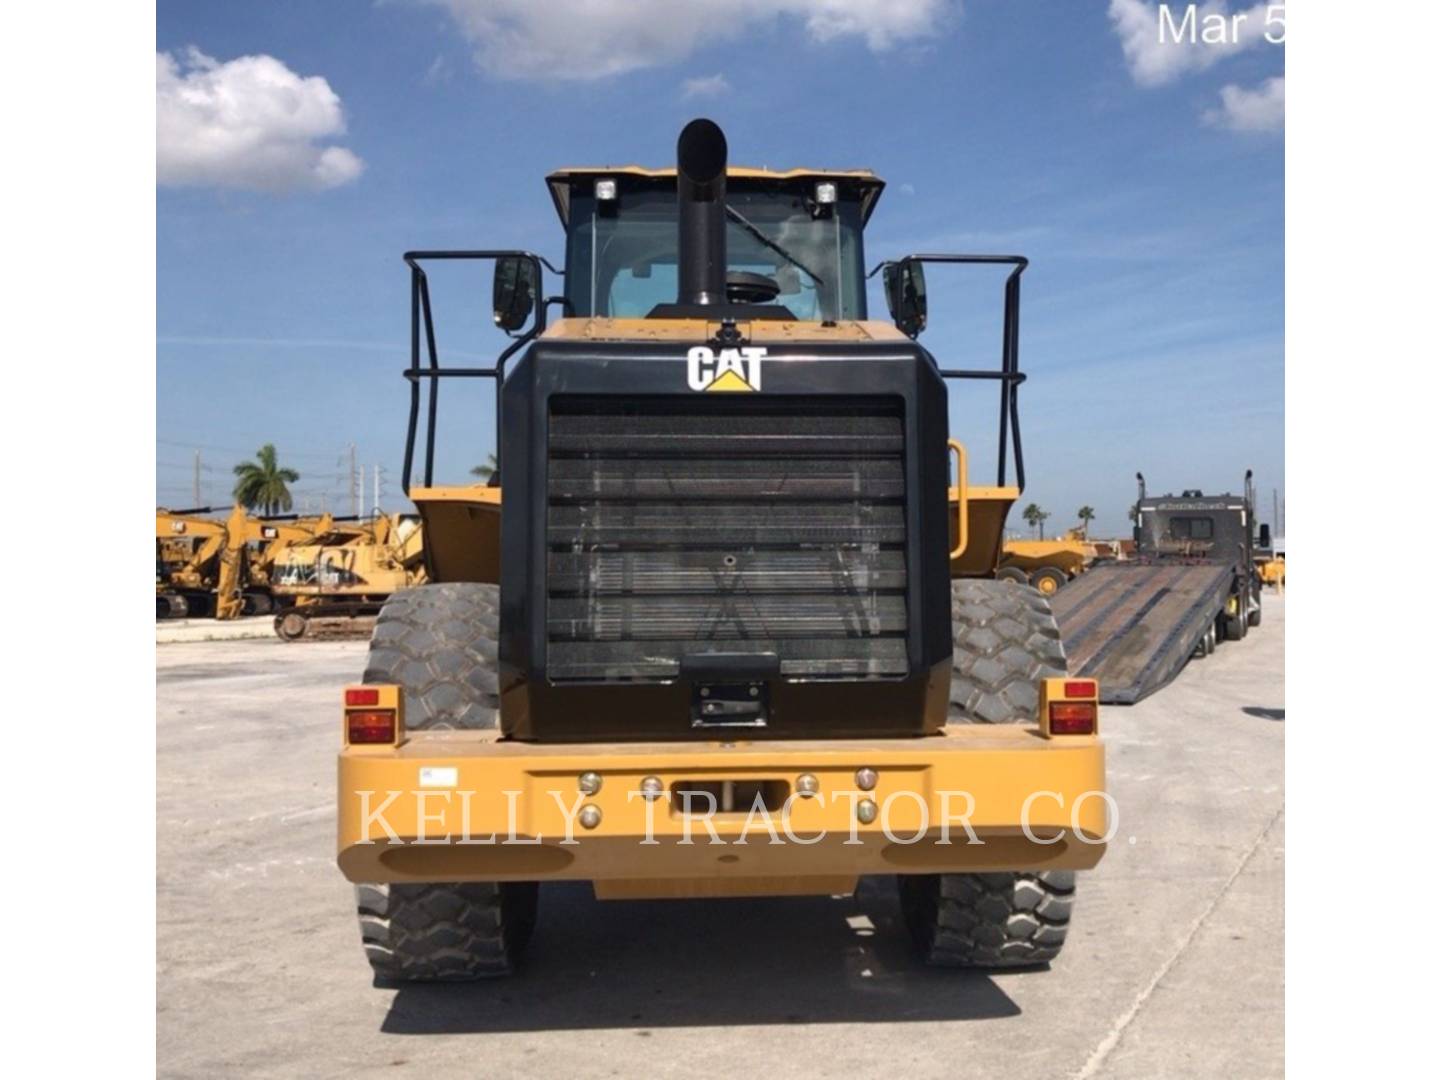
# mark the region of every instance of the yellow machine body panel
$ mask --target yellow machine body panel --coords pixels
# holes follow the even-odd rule
[[[546,339],[644,343],[653,342],[677,342],[691,344],[713,340],[721,323],[699,319],[586,318],[560,318],[547,327],[542,336]],[[819,322],[794,320],[753,320],[736,324],[746,341],[754,344],[829,343],[879,341],[909,342],[908,338],[891,323],[873,320],[846,320],[827,325]]]
[[[412,488],[409,494],[422,518],[425,540],[425,563],[431,580],[443,582],[462,581],[499,584],[499,574],[501,489],[484,485]]]
[[[1080,540],[1064,539],[1060,540],[1014,540],[1005,542],[1001,562],[1002,566],[1014,566],[1028,573],[1043,567],[1055,567],[1072,577],[1083,570],[1094,557],[1094,551],[1090,544]]]
[[[272,563],[272,590],[276,595],[294,598],[299,603],[355,596],[373,596],[391,593],[423,581],[423,526],[412,519],[406,522],[381,515],[367,522],[337,524],[304,542],[286,544]]]
[[[962,552],[950,560],[950,577],[987,577],[993,575],[999,561],[1006,520],[1010,509],[1021,494],[1017,487],[969,486],[965,493],[964,502],[967,524],[966,544]],[[952,487],[950,493],[952,550],[957,541],[959,504],[957,489]]]
[[[506,741],[493,731],[401,732],[399,745],[345,747],[339,758],[338,864],[351,881],[589,880],[601,898],[822,893],[851,889],[859,875],[1090,868],[1100,861],[1109,829],[1102,744],[1093,736],[1046,738],[1037,724],[948,728],[942,735],[901,739],[774,742],[536,744]],[[682,793],[728,789],[744,793],[729,807]],[[582,795],[577,778],[594,773],[600,787]],[[876,773],[871,790],[856,787],[859,769]],[[814,795],[800,798],[800,777],[814,785]],[[662,795],[647,800],[640,785],[646,781]],[[764,792],[759,812],[749,792]]]

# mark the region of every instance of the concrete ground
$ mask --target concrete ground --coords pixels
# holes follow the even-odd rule
[[[274,615],[247,616],[225,621],[209,618],[192,618],[156,620],[156,644],[186,644],[209,641],[261,640],[275,638]]]
[[[511,980],[456,987],[374,989],[360,948],[349,888],[333,865],[338,687],[360,676],[364,643],[284,644],[277,639],[162,645],[157,651],[159,1072],[166,1076],[547,1075],[578,1076],[765,1075],[774,1071],[1021,1078],[1280,1077],[1283,1073],[1284,604],[1267,593],[1265,626],[1187,668],[1171,686],[1138,706],[1105,710],[1110,789],[1120,805],[1120,832],[1100,868],[1083,876],[1067,950],[1049,970],[994,975],[929,971],[911,962],[889,881],[869,881],[855,898],[597,903],[583,885],[542,889],[541,925],[523,973]]]

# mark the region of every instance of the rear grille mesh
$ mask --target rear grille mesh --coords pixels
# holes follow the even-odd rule
[[[548,443],[547,608],[548,674],[552,680],[659,680],[677,677],[683,656],[711,652],[776,653],[782,675],[818,678],[888,678],[907,673],[907,584],[903,422],[899,407],[849,401],[801,409],[780,399],[740,402],[705,399],[553,400]]]

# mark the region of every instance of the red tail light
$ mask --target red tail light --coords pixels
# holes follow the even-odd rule
[[[1066,698],[1093,698],[1097,696],[1097,684],[1092,680],[1078,680],[1076,681],[1066,681],[1063,688]]]
[[[379,690],[375,688],[347,688],[344,693],[344,702],[346,707],[356,707],[377,706],[379,702]]]
[[[1096,728],[1097,708],[1093,702],[1052,702],[1049,706],[1049,730],[1052,735],[1084,735],[1093,734]]]
[[[391,744],[396,741],[396,714],[394,710],[353,710],[346,713],[348,742],[353,745]]]

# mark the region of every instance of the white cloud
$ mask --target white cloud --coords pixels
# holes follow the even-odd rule
[[[1224,40],[1211,43],[1200,40],[1191,43],[1188,27],[1182,41],[1175,41],[1167,24],[1163,38],[1160,6],[1169,7],[1172,26],[1181,27],[1189,4],[1179,3],[1159,5],[1137,0],[1110,0],[1109,15],[1135,82],[1144,86],[1156,86],[1171,82],[1187,73],[1204,70],[1225,58],[1266,43],[1266,10],[1276,5],[1264,2],[1232,13],[1226,0],[1210,0],[1195,5],[1195,27],[1204,28],[1206,16],[1224,16],[1228,28],[1237,28],[1237,32],[1225,34]],[[1272,35],[1278,35],[1282,29],[1277,25],[1271,29]]]
[[[1264,133],[1280,131],[1284,125],[1285,101],[1285,81],[1283,77],[1273,77],[1251,90],[1234,84],[1227,85],[1220,91],[1221,107],[1206,111],[1204,118],[1207,123],[1241,132],[1259,132]]]
[[[700,97],[715,97],[728,93],[732,88],[726,77],[722,74],[686,79],[682,86],[682,99],[690,99]]]
[[[365,166],[349,149],[319,142],[346,132],[341,101],[322,76],[301,77],[276,58],[264,55],[246,56],[222,63],[191,47],[179,56],[157,52],[156,111],[157,183],[172,186],[206,186],[282,192],[332,188],[356,180]]]
[[[508,79],[588,80],[682,61],[702,46],[720,40],[734,40],[780,17],[802,21],[809,38],[822,43],[845,37],[860,37],[875,52],[933,36],[959,7],[959,0],[580,0],[557,13],[554,5],[535,0],[420,0],[446,8],[474,49],[476,62],[485,72]]]

